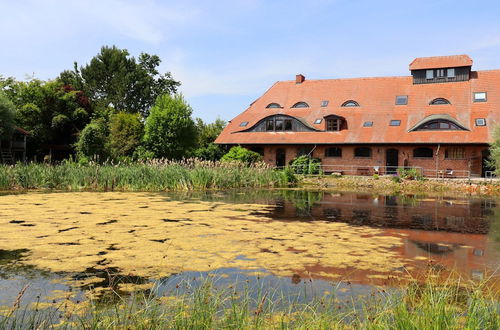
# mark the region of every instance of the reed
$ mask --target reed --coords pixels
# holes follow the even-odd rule
[[[183,295],[162,297],[153,291],[139,293],[126,297],[120,297],[117,303],[107,304],[92,302],[76,312],[70,312],[61,304],[59,309],[30,311],[17,309],[6,316],[0,318],[0,328],[18,329],[31,328],[50,328],[55,327],[65,329],[79,328],[90,329],[403,329],[499,329],[500,325],[498,293],[491,290],[484,283],[464,285],[461,281],[449,280],[444,283],[428,280],[424,283],[414,282],[404,289],[386,291],[379,289],[368,298],[360,298],[347,301],[339,301],[336,297],[334,287],[331,295],[313,298],[306,302],[301,302],[295,297],[291,297],[282,292],[258,290],[257,294],[246,287],[239,293],[234,285],[221,290],[212,279],[207,279],[200,285],[189,287]]]
[[[0,165],[0,190],[18,190],[41,189],[70,190],[123,191],[157,191],[244,188],[287,187],[295,182],[293,175],[286,171],[278,171],[263,163],[259,163],[248,166],[238,162],[221,162],[203,161],[196,159],[188,159],[180,161],[154,160],[146,162],[126,163],[91,163],[83,165],[68,161],[55,165],[35,163],[11,165]]]

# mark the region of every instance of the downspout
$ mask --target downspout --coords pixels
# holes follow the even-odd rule
[[[436,151],[436,177],[438,177],[439,160],[439,154],[440,148],[440,144],[438,144],[438,147]]]
[[[313,149],[307,154],[307,157],[310,157],[316,148],[318,146],[315,144]]]

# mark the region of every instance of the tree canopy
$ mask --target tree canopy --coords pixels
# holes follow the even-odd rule
[[[192,111],[191,107],[186,103],[182,95],[178,94],[172,96],[165,94],[158,97],[155,104],[151,109],[150,115],[146,118],[145,127],[144,142],[146,149],[154,154],[154,157],[161,158],[179,159],[187,155],[195,147],[197,140],[195,124],[191,117]]]
[[[12,103],[4,93],[0,92],[0,140],[9,137],[13,129],[14,122],[15,108],[14,104]]]
[[[99,53],[91,59],[89,63],[81,67],[75,62],[73,71],[63,71],[60,76],[61,81],[85,92],[96,107],[113,107],[118,110],[133,113],[140,113],[146,118],[158,95],[175,93],[180,82],[174,80],[169,72],[160,75],[158,68],[161,62],[159,56],[141,53],[137,60],[125,49],[120,49],[115,46],[109,47],[104,45]]]

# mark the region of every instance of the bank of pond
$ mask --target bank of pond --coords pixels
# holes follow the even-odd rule
[[[305,328],[345,328],[454,329],[466,328],[496,329],[499,325],[499,298],[500,222],[498,218],[498,201],[494,198],[362,193],[302,190],[298,189],[274,190],[245,189],[241,190],[184,192],[17,192],[0,195],[0,307],[0,328],[40,328],[58,326],[69,328]]]

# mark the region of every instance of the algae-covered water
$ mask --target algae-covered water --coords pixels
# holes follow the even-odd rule
[[[497,201],[488,199],[430,198],[423,196],[384,196],[348,193],[333,193],[294,190],[276,191],[217,192],[190,194],[169,193],[87,192],[7,194],[0,197],[0,305],[10,306],[24,287],[23,301],[56,304],[63,300],[77,304],[90,296],[99,296],[112,291],[120,294],[136,290],[149,290],[154,286],[155,294],[166,294],[186,281],[195,281],[210,275],[221,285],[236,285],[289,292],[304,292],[308,295],[322,294],[332,286],[347,296],[368,294],[374,287],[391,287],[395,280],[416,277],[431,269],[447,274],[451,272],[472,280],[496,279],[500,265],[500,221],[496,215]]]

